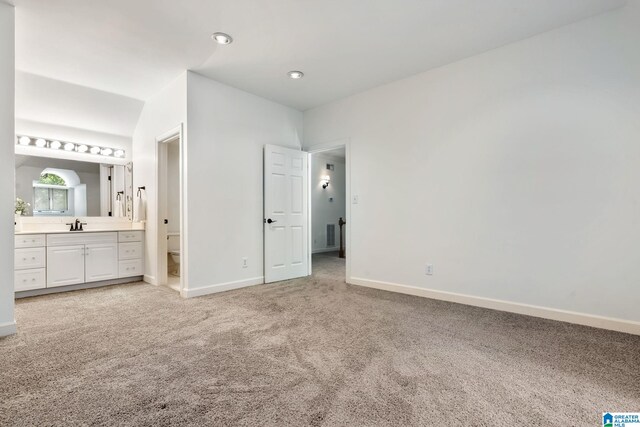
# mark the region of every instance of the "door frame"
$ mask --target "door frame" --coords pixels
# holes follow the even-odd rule
[[[312,155],[341,148],[345,148],[345,177],[346,231],[344,236],[346,248],[345,282],[348,283],[351,277],[351,189],[351,142],[349,137],[328,142],[315,144],[309,146],[304,149],[308,154],[308,201],[307,199],[308,207],[308,265],[309,267],[308,274],[312,275],[312,248],[313,244],[312,235],[312,188],[313,184],[311,178]]]
[[[167,242],[167,236],[166,227],[163,221],[166,217],[168,211],[167,206],[167,144],[177,140],[179,144],[179,182],[180,195],[179,199],[180,224],[179,228],[180,232],[180,295],[184,298],[187,282],[187,244],[185,212],[186,189],[185,158],[186,154],[183,123],[156,138],[155,149],[155,156],[156,162],[155,166],[156,188],[157,218],[156,228],[157,248],[156,277],[157,285],[167,285],[168,281]]]

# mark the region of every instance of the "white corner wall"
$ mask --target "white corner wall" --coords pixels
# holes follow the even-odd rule
[[[338,250],[340,245],[339,234],[339,226],[338,222],[340,217],[346,220],[346,191],[345,160],[317,153],[311,156],[311,194],[312,253]],[[327,224],[335,224],[335,246],[327,246]],[[322,177],[330,176],[330,184],[325,190],[322,186]],[[327,163],[334,164],[334,171],[325,170]]]
[[[143,108],[133,136],[133,185],[134,197],[137,192],[137,187],[142,186],[146,187],[145,195],[147,203],[147,214],[145,239],[145,279],[151,283],[157,284],[156,272],[157,268],[158,245],[157,238],[158,211],[156,194],[157,190],[156,179],[156,139],[182,124],[186,124],[187,117],[186,86],[186,73],[184,73],[170,85],[157,95],[146,102]],[[186,144],[186,130],[183,136]]]
[[[14,105],[15,56],[14,43],[15,34],[14,7],[0,1],[0,164],[0,271],[3,277],[0,283],[0,336],[10,335],[16,331],[14,316],[14,241],[13,237],[14,229]]]
[[[304,113],[305,147],[350,137],[352,194],[359,196],[359,204],[351,206],[351,282],[360,284],[532,314],[640,333],[640,204],[640,2],[630,2],[623,8],[308,111]],[[425,265],[434,264],[434,276],[425,276]]]
[[[188,230],[187,241],[188,273],[187,296],[194,296],[263,282],[263,145],[270,144],[300,148],[302,129],[302,113],[298,111],[219,83],[189,71],[187,77],[188,142],[187,147],[187,212]],[[242,268],[242,257],[248,258],[248,268]]]

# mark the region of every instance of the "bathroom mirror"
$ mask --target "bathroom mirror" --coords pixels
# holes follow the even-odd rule
[[[18,215],[41,217],[45,216],[104,217],[120,217],[132,220],[133,197],[132,176],[132,164],[120,165],[107,164],[15,154],[15,195],[25,203],[16,202],[16,210]]]

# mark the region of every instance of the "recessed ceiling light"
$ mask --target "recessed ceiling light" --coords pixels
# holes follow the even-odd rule
[[[61,143],[58,141],[52,141],[50,144],[50,148],[55,149],[59,149],[61,147]]]
[[[29,137],[23,136],[19,138],[19,144],[22,145],[29,145],[31,143],[31,139]]]
[[[304,77],[304,73],[301,71],[297,71],[293,70],[295,71],[290,71],[287,73],[290,78],[295,79],[300,79]]]
[[[217,33],[212,34],[211,38],[219,44],[226,45],[227,45],[233,42],[233,38],[229,35],[225,33],[219,32],[215,32]]]

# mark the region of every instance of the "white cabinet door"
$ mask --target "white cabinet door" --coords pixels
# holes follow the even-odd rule
[[[55,287],[64,286],[81,283],[85,282],[85,274],[84,245],[75,245],[71,246],[47,247],[47,287]]]
[[[118,245],[115,243],[107,243],[105,244],[94,244],[86,245],[85,268],[85,278],[87,283],[105,280],[113,279],[118,277]]]

